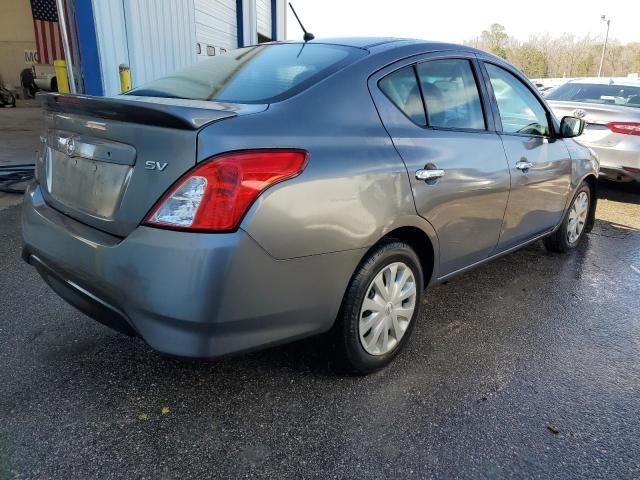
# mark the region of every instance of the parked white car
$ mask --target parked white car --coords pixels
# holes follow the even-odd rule
[[[583,78],[569,81],[545,96],[548,102],[558,119],[568,115],[584,119],[587,123],[584,133],[577,141],[591,148],[598,154],[601,166],[600,175],[611,180],[625,182],[640,181],[640,80],[625,78],[621,79],[607,78]]]

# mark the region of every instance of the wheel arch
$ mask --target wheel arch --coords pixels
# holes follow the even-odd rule
[[[397,238],[407,243],[414,249],[420,260],[423,273],[424,287],[428,286],[431,282],[435,269],[435,249],[429,236],[422,230],[413,226],[407,226],[398,228],[388,233],[385,238]]]
[[[588,183],[590,190],[590,210],[587,218],[586,231],[588,232],[592,230],[595,222],[595,214],[597,203],[597,193],[598,181],[596,175],[592,172],[587,172],[573,184],[571,192],[567,199],[563,215],[560,221],[554,230],[560,227],[566,216],[576,195],[578,190],[583,183]]]
[[[408,244],[416,253],[420,261],[423,272],[423,281],[425,287],[429,285],[435,277],[436,267],[435,261],[437,257],[434,243],[429,235],[422,229],[416,226],[400,226],[388,232],[373,245],[368,250],[362,258],[366,258],[370,251],[374,249],[383,242],[394,239],[402,241]]]
[[[585,176],[580,183],[585,182],[589,185],[590,189],[590,207],[587,219],[586,227],[586,231],[589,232],[591,231],[595,223],[595,215],[597,203],[598,196],[597,192],[598,186],[597,178],[594,174],[590,173]]]

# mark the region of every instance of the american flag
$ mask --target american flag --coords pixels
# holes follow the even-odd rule
[[[38,59],[38,63],[43,64],[51,64],[55,60],[64,59],[65,55],[63,47],[62,36],[59,24],[58,13],[55,0],[31,0],[31,4]],[[69,25],[67,0],[62,0],[63,8],[67,25]],[[71,35],[68,42],[71,44]]]

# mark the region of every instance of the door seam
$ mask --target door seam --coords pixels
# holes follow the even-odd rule
[[[499,251],[499,244],[504,232],[506,214],[508,210],[512,188],[512,176],[511,167],[502,136],[502,135],[496,132],[496,134],[499,138],[502,146],[509,175],[509,190],[506,203],[500,230],[496,244],[492,252],[488,255],[487,259]]]

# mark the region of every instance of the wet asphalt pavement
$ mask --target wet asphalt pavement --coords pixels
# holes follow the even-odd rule
[[[0,210],[0,478],[69,479],[110,478],[575,478],[640,479],[640,192],[607,188],[602,191],[596,227],[579,250],[565,255],[551,254],[538,243],[427,291],[425,312],[404,355],[384,371],[365,378],[336,377],[323,353],[325,342],[319,338],[235,358],[216,361],[190,361],[162,358],[139,340],[122,336],[92,321],[61,301],[20,258],[19,206]]]

